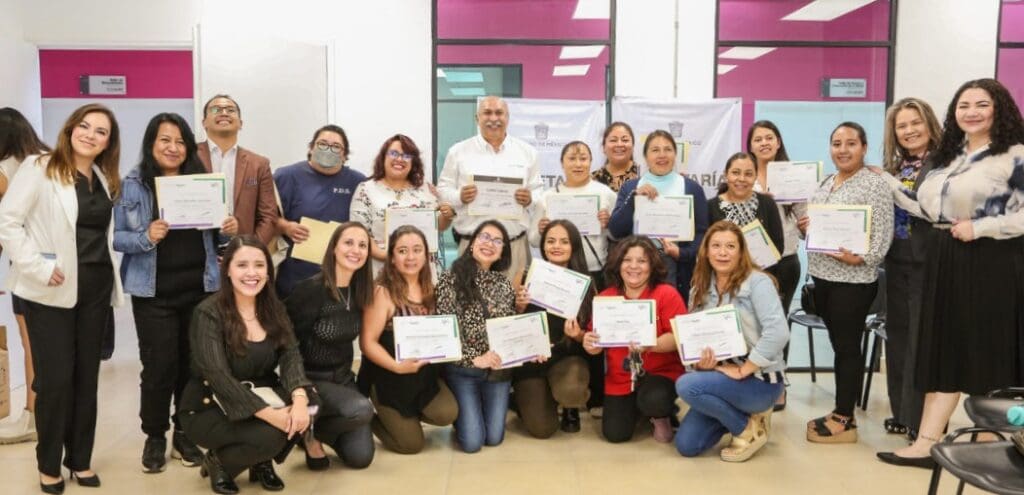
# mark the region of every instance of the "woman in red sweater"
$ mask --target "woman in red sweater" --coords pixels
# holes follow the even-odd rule
[[[669,417],[673,413],[675,397],[674,382],[684,371],[677,352],[671,328],[671,318],[687,312],[684,301],[672,285],[661,282],[665,277],[666,269],[658,252],[650,239],[644,236],[630,236],[620,241],[609,258],[606,267],[607,288],[598,296],[617,296],[629,299],[655,300],[657,335],[656,345],[649,347],[597,347],[599,337],[590,326],[583,342],[586,351],[595,355],[604,351],[606,355],[605,397],[602,432],[608,442],[618,443],[630,440],[633,435],[637,414],[650,418],[654,426],[654,438],[660,442],[671,442],[673,434]]]

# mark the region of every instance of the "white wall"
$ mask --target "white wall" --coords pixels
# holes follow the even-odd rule
[[[33,125],[38,133],[42,134],[42,115],[40,99],[39,66],[37,51],[33,45],[24,41],[22,28],[25,4],[18,0],[0,0],[0,43],[0,58],[3,62],[3,72],[0,78],[0,107],[11,107],[20,111]]]

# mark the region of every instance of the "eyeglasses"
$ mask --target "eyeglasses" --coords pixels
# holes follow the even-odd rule
[[[477,240],[486,243],[490,243],[495,247],[499,248],[503,247],[505,241],[499,237],[492,237],[489,233],[483,232],[477,236]]]
[[[219,114],[224,113],[228,115],[237,115],[239,112],[238,108],[234,106],[210,106],[209,109],[209,113],[215,115]]]
[[[411,154],[407,153],[402,153],[396,150],[389,150],[386,155],[394,159],[401,159],[405,161],[410,161],[415,157]]]
[[[314,143],[319,150],[324,151],[330,150],[332,152],[336,154],[340,154],[344,152],[345,148],[340,144],[332,144],[321,141]]]

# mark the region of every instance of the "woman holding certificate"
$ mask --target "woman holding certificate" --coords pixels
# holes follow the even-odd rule
[[[610,306],[628,306],[646,302],[649,306],[644,313],[611,313],[609,321],[622,321],[646,314],[642,327],[653,331],[647,336],[626,336],[632,343],[627,344],[608,342],[607,335],[603,341],[602,332],[619,334],[630,329],[619,326],[602,330],[596,308],[583,340],[583,347],[590,355],[604,353],[606,357],[605,398],[601,430],[607,442],[618,443],[629,441],[633,436],[638,414],[649,418],[654,427],[654,439],[664,443],[672,441],[673,435],[670,417],[674,411],[676,394],[673,383],[684,371],[676,348],[671,326],[671,319],[687,312],[685,304],[675,287],[663,282],[667,270],[659,253],[650,239],[642,236],[631,236],[622,240],[612,254],[605,272],[610,285],[594,301],[596,307],[598,301],[606,296]],[[651,337],[650,344],[642,347],[634,343],[645,337]]]
[[[546,311],[552,356],[544,363],[528,363],[514,369],[512,383],[517,409],[528,432],[536,438],[550,438],[560,426],[562,431],[573,433],[580,431],[579,409],[586,407],[590,392],[588,385],[591,369],[586,358],[591,356],[582,351],[583,330],[590,321],[592,296],[596,293],[592,281],[587,281],[583,299],[574,318],[568,319],[556,314],[544,306],[533,303],[526,287],[527,272],[515,275],[514,280],[522,282],[522,286],[517,289],[516,310],[521,313]],[[541,235],[541,254],[545,262],[586,277],[587,265],[583,253],[584,249],[580,234],[572,222],[561,219],[546,223]],[[559,405],[562,409],[561,422],[558,416]],[[601,367],[597,369],[603,373],[603,362]],[[589,180],[589,173],[583,173]]]
[[[395,230],[388,238],[388,261],[379,274],[371,305],[365,310],[360,342],[364,358],[359,370],[358,384],[361,391],[373,401],[376,412],[371,424],[373,432],[389,450],[402,454],[416,454],[424,448],[425,440],[421,421],[437,426],[447,426],[455,421],[459,409],[450,389],[441,379],[439,366],[426,360],[397,358],[396,347],[395,318],[422,318],[435,313],[434,288],[428,258],[427,239],[420,230],[412,226],[402,226]]]
[[[937,442],[959,401],[960,393],[977,394],[1024,383],[1024,360],[1022,342],[1024,334],[1024,125],[1019,107],[1005,87],[993,78],[967,81],[957,91],[948,108],[942,138],[937,149],[928,157],[934,168],[917,187],[916,202],[905,188],[896,196],[898,204],[912,214],[933,223],[927,234],[920,325],[922,331],[916,348],[915,387],[926,393],[918,437],[912,445],[891,453],[879,453],[881,460],[892,464],[925,467],[935,465],[929,456],[930,447]],[[897,178],[885,175],[893,190],[902,188]]]
[[[710,227],[699,251],[691,297],[693,311],[697,313],[727,305],[734,305],[748,354],[720,362],[710,348],[703,349],[700,361],[694,365],[698,371],[684,374],[676,382],[676,391],[691,407],[681,423],[675,438],[677,450],[684,456],[696,456],[716,445],[725,433],[732,434],[732,442],[720,452],[721,460],[729,462],[741,462],[750,458],[767,442],[773,405],[784,389],[785,361],[782,354],[790,336],[774,280],[756,268],[749,253],[743,233],[735,223],[719,221]]]
[[[366,228],[358,222],[347,222],[337,227],[328,244],[329,248],[324,255],[321,273],[299,283],[284,302],[297,339],[307,376],[319,394],[321,402],[311,435],[305,436],[306,465],[312,470],[325,470],[330,464],[322,444],[330,445],[346,466],[359,469],[367,467],[374,458],[374,444],[370,426],[374,406],[357,389],[353,372],[353,343],[360,333],[364,310],[371,304],[373,285],[368,258],[370,239]]]
[[[782,224],[777,205],[770,195],[754,192],[758,170],[755,159],[748,153],[740,152],[732,155],[727,161],[724,172],[725,180],[719,187],[719,194],[710,200],[708,205],[709,215],[709,222],[713,224],[722,220],[728,220],[742,228],[758,221],[776,250],[784,245],[784,236]],[[766,267],[760,267],[770,272],[776,263]]]
[[[62,493],[66,484],[60,475],[62,462],[81,486],[100,486],[100,479],[91,468],[97,410],[97,386],[103,334],[112,311],[110,305],[122,302],[122,291],[117,259],[111,243],[113,238],[112,201],[119,194],[119,128],[112,112],[102,105],[88,104],[75,110],[61,128],[53,152],[25,160],[11,182],[0,206],[0,242],[12,261],[8,284],[25,305],[25,317],[31,341],[38,344],[31,347],[36,372],[32,386],[36,392],[37,465],[42,492]]]
[[[515,315],[515,294],[509,280],[503,274],[511,262],[511,249],[506,231],[500,223],[494,220],[486,220],[471,234],[469,246],[453,264],[451,269],[440,277],[437,288],[437,313],[456,315],[462,343],[462,360],[446,366],[446,379],[457,400],[459,412],[455,424],[456,437],[463,451],[470,453],[478,452],[484,445],[495,446],[503,441],[509,396],[511,372],[501,369],[502,361],[500,356],[489,348],[485,320]]]
[[[799,227],[807,237],[809,272],[815,283],[815,305],[827,328],[835,355],[836,402],[832,412],[808,423],[807,440],[818,443],[848,443],[858,441],[853,410],[861,392],[864,370],[861,342],[866,317],[877,292],[877,272],[892,241],[893,213],[892,194],[883,179],[865,167],[864,160],[867,150],[866,133],[860,125],[852,122],[843,122],[833,130],[830,140],[831,155],[838,172],[827,178],[813,196],[808,207],[808,216],[800,218]]]
[[[142,455],[143,472],[158,473],[165,469],[167,444],[165,436],[169,426],[169,419],[173,420],[172,453],[186,466],[197,466],[202,460],[202,452],[183,434],[179,410],[182,392],[189,379],[190,356],[188,331],[195,306],[220,287],[216,246],[217,229],[198,230],[191,228],[169,230],[168,222],[162,219],[155,202],[156,178],[206,173],[197,153],[196,139],[186,121],[179,114],[161,113],[151,119],[143,137],[142,160],[124,179],[120,198],[114,208],[115,225],[113,247],[124,254],[121,268],[125,292],[132,295],[132,308],[139,345],[139,354],[142,365],[140,389],[140,415],[143,431],[147,436]],[[175,414],[168,418],[173,399]],[[232,218],[225,223],[238,224]]]

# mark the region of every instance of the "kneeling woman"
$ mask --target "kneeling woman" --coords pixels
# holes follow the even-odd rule
[[[510,242],[505,228],[496,220],[486,220],[472,233],[467,249],[439,279],[437,291],[437,313],[456,315],[461,335],[463,360],[446,366],[446,379],[456,398],[459,410],[455,425],[456,437],[462,449],[469,454],[479,451],[483,445],[494,446],[503,442],[510,387],[511,370],[500,370],[501,358],[489,348],[485,323],[487,319],[514,315],[515,295],[510,282],[502,272],[508,269],[511,261]]]
[[[247,235],[231,239],[224,254],[219,291],[198,305],[193,317],[190,330],[193,375],[182,396],[181,409],[185,414],[181,421],[186,435],[208,451],[203,461],[201,475],[211,477],[211,487],[215,493],[238,493],[238,488],[233,479],[248,468],[250,481],[259,481],[267,490],[282,490],[285,484],[275,475],[270,460],[282,451],[292,437],[305,431],[311,422],[308,410],[310,381],[306,378],[300,353],[284,307],[273,291],[274,273],[270,255],[263,243],[254,237]],[[291,404],[276,408],[267,404],[266,398]],[[265,393],[267,387],[271,387],[278,397]],[[274,371],[280,367],[280,378]]]
[[[740,324],[749,353],[745,357],[719,362],[710,349],[704,349],[700,360],[695,366],[698,371],[685,374],[676,381],[678,395],[692,407],[682,421],[675,438],[677,450],[684,456],[696,456],[716,445],[725,433],[732,433],[732,443],[720,452],[722,460],[730,462],[743,462],[766,444],[773,404],[783,391],[785,362],[782,354],[790,336],[775,282],[770,276],[754,268],[745,240],[739,227],[729,221],[718,221],[708,230],[698,253],[690,301],[695,312],[731,304],[737,309]]]
[[[378,276],[372,303],[364,313],[360,345],[364,357],[359,372],[358,385],[364,395],[370,397],[376,409],[376,415],[371,422],[373,432],[389,450],[403,454],[416,454],[424,448],[425,440],[421,421],[437,426],[447,426],[455,421],[458,410],[455,399],[447,385],[441,380],[439,366],[416,360],[396,361],[393,317],[424,316],[435,313],[434,292],[426,236],[414,226],[401,226],[388,237],[387,259]]]
[[[358,222],[348,222],[339,226],[332,235],[322,262],[321,273],[298,283],[284,303],[293,324],[308,378],[312,381],[319,395],[321,404],[310,436],[305,439],[306,463],[311,470],[324,470],[330,465],[322,444],[331,446],[346,466],[363,469],[373,461],[374,444],[369,424],[373,416],[373,405],[357,390],[353,371],[353,342],[360,334],[364,308],[369,307],[372,297],[372,281],[371,268],[368,262],[370,237],[366,228]]]
[[[577,317],[567,320],[550,312],[546,314],[552,347],[550,358],[542,363],[527,363],[513,370],[514,397],[518,411],[528,432],[534,437],[545,438],[552,436],[559,427],[558,406],[562,406],[561,429],[566,432],[578,432],[580,428],[579,409],[586,406],[590,393],[588,386],[590,377],[589,366],[581,346],[583,331],[590,318],[592,298],[595,293],[592,280],[588,293],[580,307]],[[561,219],[546,224],[540,235],[541,253],[544,260],[586,276],[588,272],[581,234],[571,222]],[[543,307],[531,304],[525,286],[517,289],[516,308],[519,312],[546,311]],[[525,272],[514,278],[525,285]]]
[[[673,434],[669,416],[673,414],[676,395],[672,384],[685,371],[677,353],[671,327],[671,318],[686,313],[686,305],[674,286],[664,282],[666,269],[657,249],[649,238],[642,236],[630,236],[620,241],[610,257],[606,270],[607,288],[598,295],[655,301],[657,316],[657,345],[650,347],[611,347],[606,349],[605,399],[602,426],[605,439],[614,443],[626,442],[633,437],[637,413],[650,418],[654,426],[654,439],[664,443],[671,442]],[[597,346],[600,337],[593,331],[588,331],[583,340],[584,349],[591,354],[600,354],[603,349]]]

